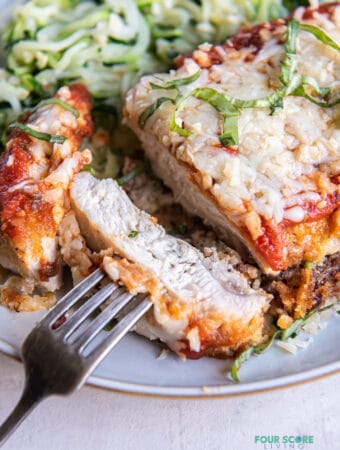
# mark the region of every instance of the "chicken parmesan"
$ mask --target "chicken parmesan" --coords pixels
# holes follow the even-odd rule
[[[68,87],[61,87],[54,98],[42,102],[35,111],[25,114],[21,121],[14,123],[8,137],[5,150],[0,159],[0,207],[1,213],[0,248],[0,264],[4,267],[18,273],[24,278],[34,280],[35,284],[52,292],[61,286],[61,261],[57,233],[67,206],[65,202],[70,183],[75,173],[79,172],[83,166],[92,160],[89,150],[77,151],[83,138],[92,134],[91,103],[90,96],[86,88],[80,84],[74,84]]]
[[[137,85],[127,93],[124,112],[127,124],[136,132],[155,171],[173,191],[177,200],[192,214],[196,214],[215,227],[227,241],[244,254],[248,249],[265,273],[273,275],[294,266],[306,263],[320,263],[326,255],[332,255],[340,251],[340,50],[340,2],[334,2],[314,8],[298,8],[290,18],[278,20],[242,30],[223,45],[204,44],[192,53],[177,60],[178,68],[169,73],[143,77]]]
[[[149,293],[154,305],[153,309],[138,323],[136,331],[152,339],[159,339],[179,354],[193,358],[207,355],[224,357],[243,350],[249,346],[262,342],[263,337],[264,314],[268,307],[270,296],[260,289],[252,289],[244,276],[223,259],[219,258],[216,252],[202,253],[186,242],[166,234],[164,228],[157,224],[157,220],[135,206],[116,182],[110,179],[99,180],[84,172],[75,176],[70,192],[72,208],[76,215],[81,232],[90,248],[97,252],[104,250],[103,268],[113,280],[120,282],[132,293]]]

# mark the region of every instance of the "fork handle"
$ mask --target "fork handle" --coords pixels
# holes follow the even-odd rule
[[[4,444],[21,423],[33,410],[40,402],[45,396],[41,391],[39,392],[33,389],[31,384],[26,383],[23,393],[19,401],[16,406],[12,412],[5,421],[0,427],[0,448]]]

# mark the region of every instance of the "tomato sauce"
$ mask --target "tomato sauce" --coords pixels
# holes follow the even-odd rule
[[[258,252],[267,262],[273,270],[278,271],[283,270],[287,268],[287,263],[284,257],[284,227],[281,222],[281,224],[275,224],[271,221],[266,220],[262,218],[262,227],[264,230],[264,234],[259,237],[255,242],[255,246]]]
[[[315,8],[307,8],[304,13],[302,18],[304,19],[302,20],[308,20],[313,18],[315,13],[321,14],[330,18],[338,4],[340,3],[336,2],[333,2],[331,3],[326,3],[319,5]]]
[[[279,224],[273,224],[272,221],[267,221],[262,218],[262,227],[264,230],[264,234],[255,241],[255,246],[257,250],[274,271],[285,270],[288,266],[287,258],[284,254],[284,249],[286,245],[285,234],[285,229],[298,224],[295,222],[285,219]],[[306,202],[302,205],[297,205],[306,211],[306,215],[302,223],[309,223],[318,221],[330,215],[338,208],[340,200],[339,194],[333,193],[317,203],[313,202]]]
[[[217,144],[213,146],[217,148],[218,148],[224,151],[229,154],[234,155],[235,155],[239,154],[239,150],[238,146],[229,146],[221,144]]]
[[[29,151],[29,148],[32,142],[30,137],[24,132],[15,130],[11,133],[9,147],[0,160],[0,191],[6,191],[11,186],[28,178],[30,166],[33,162],[33,157]]]

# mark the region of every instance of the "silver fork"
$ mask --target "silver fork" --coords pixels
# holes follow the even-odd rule
[[[22,350],[22,358],[25,365],[25,386],[22,396],[14,410],[7,419],[0,427],[0,447],[33,409],[45,398],[51,395],[67,395],[83,385],[89,375],[121,339],[149,309],[152,305],[145,295],[134,295],[129,293],[123,288],[111,281],[86,300],[74,311],[70,309],[83,299],[85,295],[102,282],[106,275],[98,269],[67,293],[33,330],[24,342]],[[103,329],[121,311],[120,319],[112,329],[101,333]],[[109,304],[98,312],[98,308],[107,300],[111,300]],[[134,306],[128,312],[122,311],[130,303]],[[96,317],[92,318],[95,311]],[[65,313],[69,314],[66,319]]]

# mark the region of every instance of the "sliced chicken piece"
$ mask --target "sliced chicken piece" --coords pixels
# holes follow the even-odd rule
[[[110,249],[112,255],[103,257],[103,266],[111,278],[124,284],[132,293],[149,293],[154,304],[153,310],[146,318],[141,320],[136,328],[138,332],[152,339],[159,339],[164,342],[177,353],[191,357],[199,357],[204,355],[227,356],[250,345],[259,343],[263,337],[264,312],[267,308],[269,298],[263,291],[250,288],[245,277],[233,269],[231,265],[216,257],[207,257],[189,244],[166,234],[164,230],[153,217],[137,208],[114,180],[99,180],[84,172],[76,175],[70,190],[71,205],[76,215],[82,233],[91,249],[97,252]]]
[[[127,94],[124,112],[127,123],[139,137],[155,172],[174,192],[175,198],[189,213],[198,215],[215,227],[229,244],[241,251],[249,251],[264,271],[272,275],[305,261],[320,263],[324,256],[340,252],[340,138],[339,123],[340,25],[340,1],[309,8],[298,8],[293,15],[295,20],[283,19],[242,30],[222,45],[203,44],[191,54],[178,59],[178,68],[169,73],[145,76]]]
[[[65,197],[74,174],[80,171],[84,165],[91,161],[91,155],[88,150],[77,152],[83,138],[91,134],[93,126],[90,114],[91,106],[90,96],[86,88],[78,83],[70,86],[59,89],[52,103],[46,103],[26,117],[25,121],[17,125],[9,135],[5,151],[0,158],[0,197],[1,219],[0,242],[0,264],[24,277],[33,279],[36,285],[54,292],[61,284],[61,260],[58,245],[57,231],[65,212]],[[60,144],[46,141],[49,135]],[[39,133],[44,133],[41,140]]]

